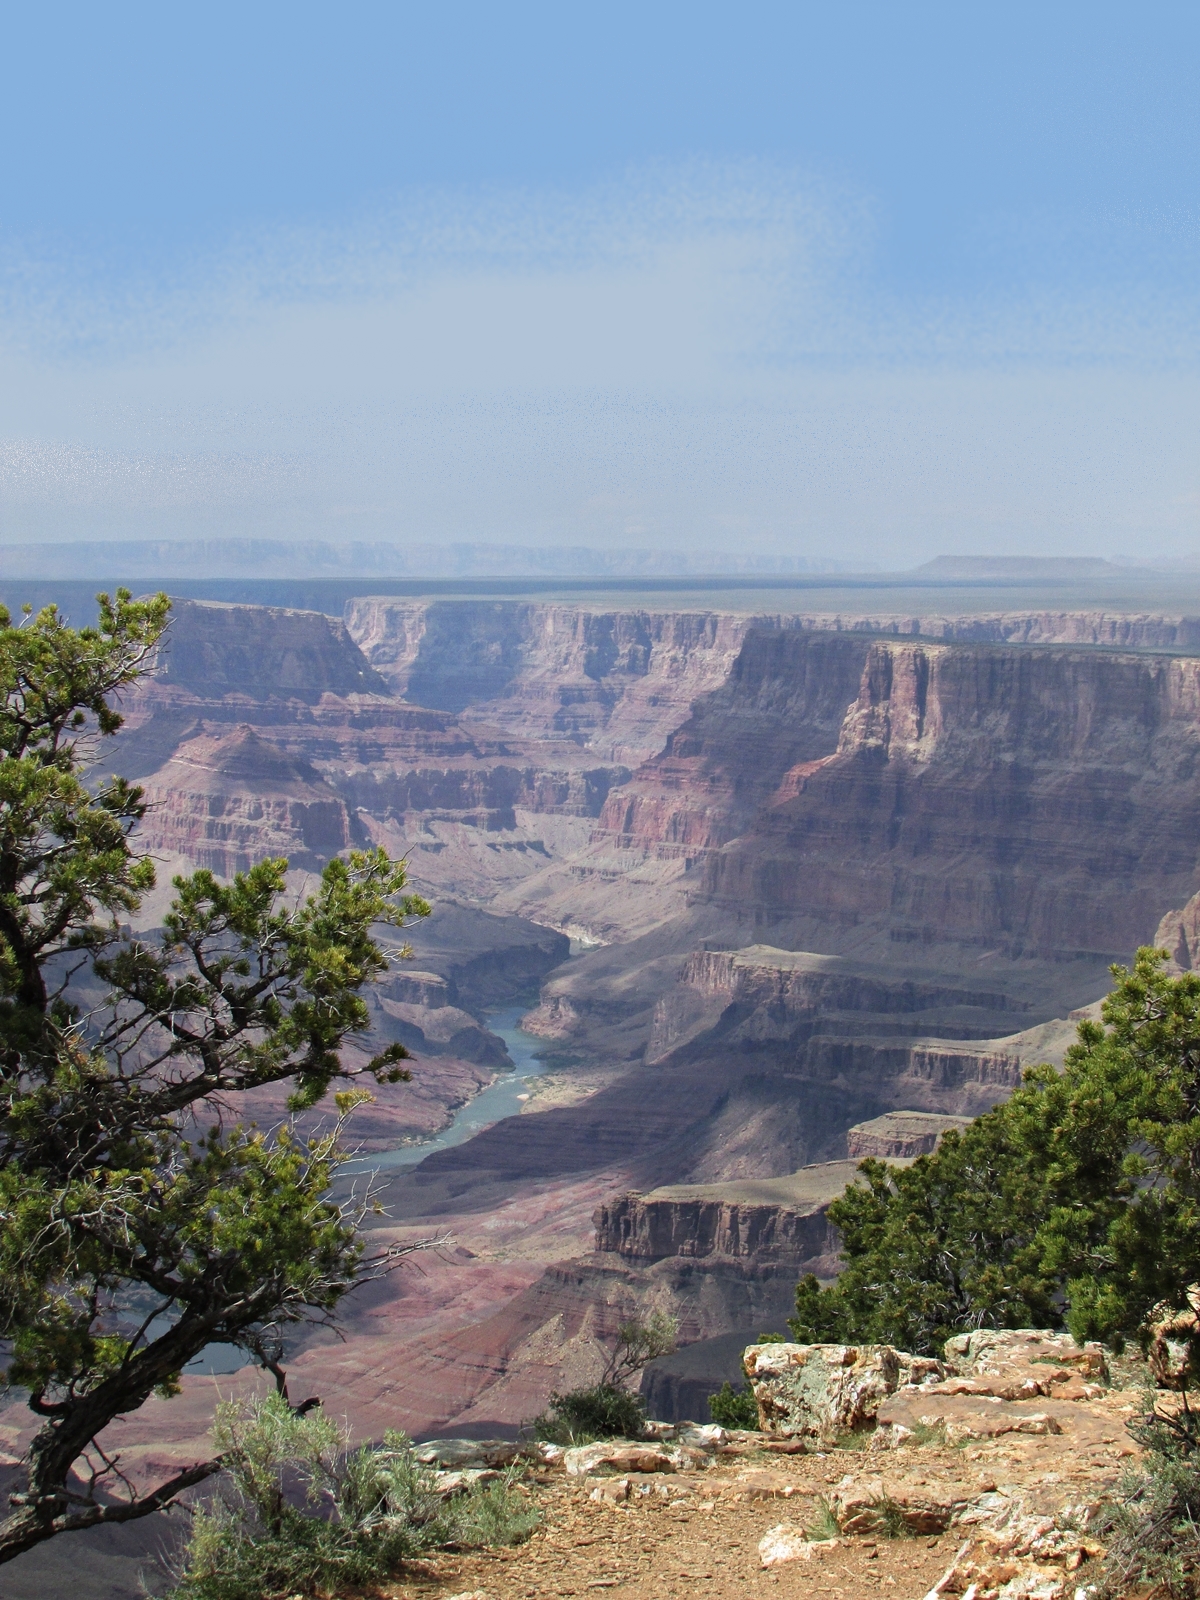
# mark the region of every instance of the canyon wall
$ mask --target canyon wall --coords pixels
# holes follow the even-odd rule
[[[959,947],[1059,962],[1079,959],[1102,968],[1151,937],[1163,913],[1187,900],[1195,888],[1200,840],[1200,793],[1194,784],[1200,750],[1200,661],[1067,650],[915,645],[873,643],[833,759],[806,775],[796,794],[779,793],[738,840],[706,859],[697,897],[733,910],[749,906],[760,919],[801,919],[830,948],[852,934],[861,946],[867,928],[892,945]]]
[[[1075,611],[1057,610],[1001,611],[963,615],[948,613],[799,613],[791,620],[794,626],[825,632],[850,632],[968,643],[1008,643],[1073,644],[1130,650],[1200,652],[1200,617],[1146,612],[1129,612],[1080,609]]]
[[[726,686],[702,700],[664,749],[607,798],[594,838],[615,852],[685,847],[693,856],[689,903],[720,908],[730,926],[786,927],[785,945],[832,953],[870,948],[890,963],[889,946],[974,948],[1016,958],[1086,962],[1098,972],[1151,936],[1164,912],[1187,901],[1196,886],[1200,806],[1193,780],[1200,748],[1200,664],[1195,659],[1055,647],[917,644],[797,631],[751,632]]]
[[[979,618],[760,618],[498,602],[360,601],[348,607],[347,625],[311,614],[181,605],[161,671],[128,698],[121,769],[148,786],[150,837],[165,855],[227,871],[271,849],[311,868],[351,843],[375,839],[408,858],[417,886],[438,904],[410,969],[397,968],[372,1001],[378,1036],[404,1038],[423,1060],[404,1126],[431,1125],[505,1063],[482,1022],[488,1007],[529,994],[529,1022],[553,1057],[559,1093],[385,1180],[389,1225],[471,1239],[453,1288],[412,1338],[423,1396],[387,1423],[520,1421],[567,1381],[586,1381],[621,1319],[637,1310],[672,1309],[693,1340],[750,1324],[777,1325],[802,1263],[834,1267],[823,1202],[765,1189],[864,1154],[916,1155],[950,1127],[1006,1097],[1033,1061],[1061,1059],[1077,1011],[1108,988],[1107,966],[1162,929],[1180,967],[1199,965],[1200,659],[1158,652],[1192,648],[1189,619],[1036,613]],[[396,1319],[371,1372],[407,1370],[405,1314],[424,1291],[399,1281],[349,1313],[367,1350],[387,1315]],[[385,1143],[397,1113],[381,1105],[371,1142]]]
[[[870,642],[865,637],[750,629],[725,683],[693,705],[691,713],[657,755],[607,800],[596,830],[609,835],[613,847],[681,848],[697,853],[727,842],[739,833],[782,783],[835,753],[846,710],[857,693]]]
[[[346,625],[369,661],[396,693],[414,703],[465,713],[515,739],[570,740],[622,765],[635,763],[655,753],[687,715],[692,699],[723,684],[737,657],[749,619],[706,612],[595,611],[583,606],[494,601],[430,602],[371,597],[347,604]]]
[[[626,1193],[599,1207],[594,1216],[596,1253],[618,1255],[630,1262],[647,1264],[673,1257],[698,1258],[716,1256],[789,1264],[798,1275],[829,1256],[837,1245],[827,1218],[828,1206],[857,1175],[854,1161],[843,1160],[806,1167],[783,1178],[720,1184],[665,1187],[644,1194]]]
[[[344,623],[323,613],[205,602],[174,600],[170,625],[158,653],[154,675],[159,681],[199,691],[207,696],[229,692],[260,699],[273,695],[313,703],[323,694],[386,693],[388,688],[356,646]]]
[[[309,764],[259,736],[248,724],[241,724],[228,734],[212,737],[201,734],[183,741],[170,759],[143,784],[148,809],[140,831],[144,844],[225,876],[247,869],[266,855],[287,857],[294,868],[317,869],[342,850],[365,843],[364,831],[345,802]]]
[[[161,667],[130,699],[124,771],[152,782],[162,827],[156,843],[205,861],[246,859],[258,821],[318,859],[306,821],[287,803],[300,769],[333,792],[302,802],[342,807],[321,836],[326,847],[373,837],[410,857],[431,888],[626,939],[691,907],[713,906],[721,927],[780,927],[775,944],[835,953],[881,944],[946,945],[1101,966],[1149,935],[1196,887],[1195,813],[1185,776],[1196,756],[1196,667],[1191,659],[1072,648],[882,641],[864,631],[871,619],[824,633],[797,624],[818,619],[589,611],[578,606],[364,600],[349,606],[349,627],[319,614],[180,602]],[[193,741],[219,738],[243,725],[301,764],[272,799],[274,823],[237,786],[283,769],[262,745],[262,772],[216,770],[241,758]],[[1169,633],[1169,619],[1046,615],[958,620],[1037,637],[1058,630],[1102,638]],[[417,686],[444,703],[412,704]]]
[[[405,703],[367,662],[342,623],[323,614],[176,601],[168,640],[152,673],[124,697],[126,724],[115,749],[121,773],[146,784],[153,802],[147,837],[174,860],[232,871],[257,852],[283,854],[310,868],[351,843],[378,842],[409,858],[414,876],[427,891],[487,901],[512,883],[541,871],[554,856],[581,846],[612,785],[629,777],[627,768],[599,760],[567,740],[520,743],[481,726],[469,729],[452,713]]]

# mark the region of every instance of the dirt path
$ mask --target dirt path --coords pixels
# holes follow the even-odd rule
[[[901,1600],[925,1595],[946,1568],[958,1546],[952,1537],[872,1541],[853,1538],[816,1561],[763,1570],[757,1547],[766,1530],[784,1520],[803,1521],[805,1506],[794,1501],[726,1505],[613,1507],[589,1501],[586,1492],[561,1488],[543,1492],[546,1526],[523,1548],[467,1557],[445,1557],[387,1592],[391,1600],[431,1600],[476,1591],[487,1600],[541,1600],[558,1597],[613,1595],[614,1600],[645,1600],[661,1596],[711,1596],[715,1600],[737,1600],[749,1594],[788,1596],[826,1594],[847,1600],[883,1591]]]

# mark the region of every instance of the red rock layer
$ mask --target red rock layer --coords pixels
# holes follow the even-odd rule
[[[871,647],[858,694],[845,719],[835,758],[808,777],[801,793],[763,808],[745,835],[705,862],[701,898],[728,908],[752,906],[762,918],[799,918],[832,931],[876,924],[891,941],[919,945],[951,942],[1046,959],[1124,959],[1152,934],[1163,912],[1186,901],[1196,884],[1200,807],[1194,776],[1200,757],[1200,661],[1073,651],[877,643]]]
[[[640,768],[631,781],[611,794],[601,812],[595,838],[608,835],[614,848],[680,846],[699,852],[734,839],[785,780],[796,785],[799,767],[833,755],[847,707],[857,692],[869,641],[855,636],[755,630],[749,632],[726,684],[694,705],[691,717],[671,736],[661,754]]]
[[[362,842],[362,832],[343,801],[311,766],[259,736],[245,723],[226,735],[188,739],[144,787],[148,810],[139,835],[146,848],[167,850],[226,877],[246,869],[265,856],[286,857],[294,867],[314,868],[353,844]]]
[[[169,639],[154,673],[126,697],[118,763],[128,776],[149,780],[162,816],[160,845],[222,872],[270,849],[285,854],[284,840],[296,840],[306,863],[326,858],[363,833],[353,814],[361,812],[383,824],[452,821],[490,832],[515,827],[515,807],[563,815],[596,816],[612,783],[627,776],[623,768],[598,763],[562,741],[552,748],[530,748],[485,731],[469,732],[452,713],[399,702],[367,662],[341,623],[321,614],[175,601]],[[238,789],[245,776],[212,760],[210,749],[194,741],[220,739],[230,727],[244,727],[303,764],[309,781],[329,785],[325,797],[343,809],[341,837],[332,823],[305,844],[305,822],[293,806],[255,811],[252,796]],[[315,790],[304,803],[318,805]]]

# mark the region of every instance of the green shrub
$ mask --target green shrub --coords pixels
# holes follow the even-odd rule
[[[575,1445],[611,1438],[640,1438],[645,1434],[646,1417],[641,1401],[636,1395],[614,1384],[605,1382],[592,1387],[571,1391],[564,1395],[552,1393],[549,1408],[536,1419],[533,1425],[535,1438],[564,1445]]]
[[[1132,1591],[1152,1589],[1165,1600],[1192,1600],[1200,1591],[1200,1415],[1192,1408],[1186,1391],[1178,1413],[1159,1413],[1152,1390],[1146,1396],[1142,1417],[1128,1429],[1147,1452],[1139,1468],[1126,1473],[1119,1486],[1117,1498],[1102,1530],[1108,1547],[1102,1578],[1095,1592],[1096,1600],[1120,1600]]]
[[[382,1448],[367,1447],[346,1454],[344,1436],[319,1410],[301,1418],[277,1395],[265,1399],[218,1409],[217,1441],[228,1456],[225,1492],[196,1511],[172,1600],[271,1600],[285,1596],[310,1596],[385,1579],[404,1559],[431,1548],[511,1544],[526,1538],[539,1521],[537,1511],[517,1487],[517,1471],[444,1501],[437,1492],[432,1471],[417,1463],[405,1436],[389,1432]]]
[[[841,1531],[828,1500],[819,1497],[816,1502],[816,1512],[812,1521],[806,1528],[806,1537],[810,1540],[817,1541],[841,1537]]]
[[[735,1390],[727,1380],[719,1391],[707,1398],[712,1422],[731,1429],[759,1429],[758,1407],[753,1392],[747,1387]]]
[[[1102,1021],[1083,1020],[1061,1071],[1047,1065],[1030,1068],[1014,1095],[963,1130],[946,1132],[937,1150],[902,1169],[868,1158],[858,1166],[859,1177],[828,1210],[841,1235],[843,1271],[827,1288],[810,1274],[798,1285],[792,1331],[798,1342],[887,1343],[918,1354],[939,1355],[948,1336],[978,1328],[1067,1327],[1077,1340],[1103,1339],[1118,1351],[1160,1302],[1178,1304],[1187,1285],[1200,1281],[1200,1019],[1200,974],[1165,971],[1166,951],[1143,948],[1131,970],[1113,967],[1116,985],[1102,1006]]]

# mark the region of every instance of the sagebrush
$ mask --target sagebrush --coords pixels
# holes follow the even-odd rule
[[[1108,1554],[1094,1600],[1120,1600],[1134,1590],[1153,1590],[1160,1600],[1194,1600],[1200,1593],[1200,1415],[1193,1406],[1194,1395],[1185,1389],[1177,1400],[1147,1391],[1140,1419],[1129,1425],[1129,1431],[1147,1452],[1139,1466],[1123,1476],[1104,1528]]]
[[[220,1407],[214,1432],[227,1464],[221,1492],[192,1512],[192,1526],[171,1600],[271,1600],[285,1596],[314,1596],[385,1579],[407,1558],[436,1547],[470,1548],[520,1542],[536,1528],[539,1515],[529,1495],[519,1486],[519,1468],[446,1499],[438,1491],[433,1471],[417,1462],[408,1438],[389,1432],[382,1446],[347,1450],[343,1432],[319,1409],[301,1417],[280,1395]]]

